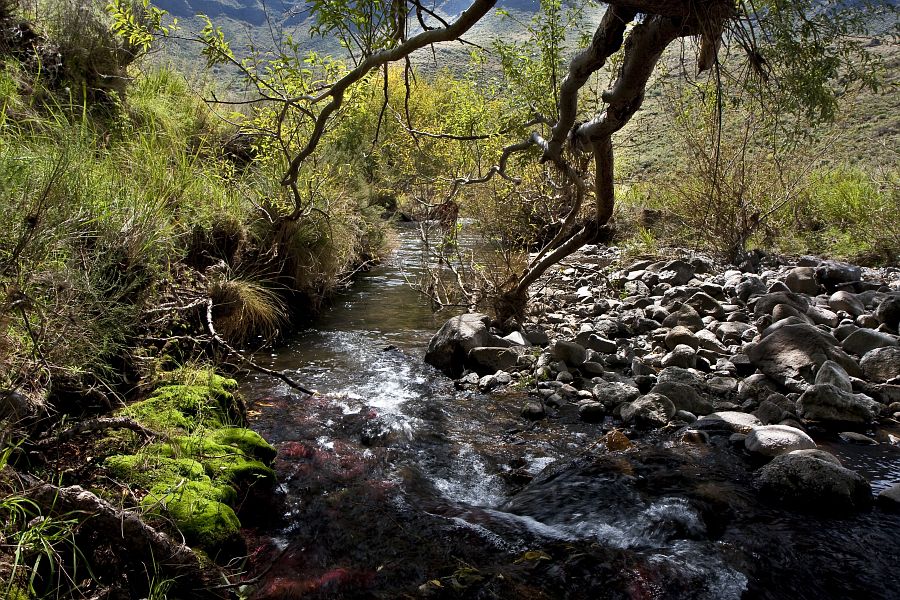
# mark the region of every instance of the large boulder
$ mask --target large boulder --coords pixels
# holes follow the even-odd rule
[[[488,316],[480,313],[467,313],[449,319],[432,338],[426,352],[425,361],[452,377],[459,377],[463,372],[469,351],[477,347],[511,347],[513,343],[491,333],[488,326],[490,320]]]
[[[860,365],[867,379],[873,382],[882,383],[894,378],[900,377],[900,347],[894,346],[872,349],[864,355],[860,361]]]
[[[881,405],[871,398],[863,394],[856,394],[831,384],[818,384],[813,386],[801,395],[798,404],[799,415],[802,419],[833,423],[869,424],[880,415]]]
[[[624,405],[621,410],[621,419],[627,423],[633,423],[638,427],[661,427],[667,424],[677,412],[673,403],[666,397],[660,394],[650,393]]]
[[[804,432],[797,428],[784,425],[768,425],[753,429],[747,436],[744,441],[746,449],[750,452],[764,456],[773,457],[796,450],[812,449],[816,448],[815,442]]]
[[[857,473],[811,454],[800,454],[788,453],[777,456],[757,472],[755,478],[757,486],[763,495],[781,504],[809,512],[834,512],[843,513],[864,508],[872,503],[872,495],[870,486],[866,479]]]
[[[814,381],[814,375],[821,365],[829,360],[836,362],[852,376],[860,376],[861,372],[857,364],[837,346],[837,340],[832,336],[809,324],[798,324],[781,327],[748,348],[746,352],[753,365],[776,382],[791,389],[804,389],[803,381],[810,383]]]

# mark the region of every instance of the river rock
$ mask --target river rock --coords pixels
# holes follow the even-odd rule
[[[874,349],[888,347],[896,347],[898,344],[897,337],[889,334],[874,330],[861,328],[855,331],[845,338],[842,343],[842,348],[846,351],[861,356]]]
[[[697,358],[695,349],[690,346],[683,344],[679,344],[670,352],[663,357],[660,363],[662,367],[678,367],[686,369],[693,368],[696,364]]]
[[[525,404],[521,411],[521,416],[526,419],[535,421],[543,419],[546,415],[545,408],[541,402],[531,401]]]
[[[846,371],[840,365],[833,361],[829,360],[824,362],[817,372],[814,381],[815,385],[825,384],[829,384],[848,392],[852,392],[852,385],[850,377]]]
[[[824,307],[813,305],[808,308],[806,314],[812,321],[815,325],[823,325],[834,328],[839,324],[840,320],[839,316],[834,312]]]
[[[808,267],[795,267],[789,271],[785,279],[785,283],[791,292],[813,296],[818,293],[819,287],[815,277],[815,269]]]
[[[739,344],[742,340],[744,334],[748,331],[755,330],[754,326],[748,323],[737,321],[729,321],[724,323],[719,324],[715,331],[717,337],[723,344]]]
[[[505,347],[477,347],[471,349],[467,356],[467,364],[480,374],[485,375],[492,374],[498,371],[505,371],[512,370],[517,366],[519,359],[521,350],[517,348]]]
[[[714,412],[698,419],[693,425],[695,429],[707,431],[727,431],[737,433],[747,434],[755,428],[763,425],[754,415],[736,411],[721,411]]]
[[[758,407],[753,413],[761,422],[767,425],[777,423],[783,420],[785,412],[783,408],[777,404],[767,399],[761,402]]]
[[[579,417],[583,422],[594,423],[602,421],[605,417],[606,411],[604,404],[600,402],[592,401],[585,401],[580,403],[578,409]]]
[[[664,340],[665,345],[669,350],[673,350],[677,345],[686,345],[694,349],[699,348],[699,342],[697,337],[692,331],[685,327],[681,326],[676,326],[667,333]]]
[[[609,410],[621,404],[636,400],[641,394],[638,388],[633,386],[618,382],[601,381],[593,387],[592,392],[595,399],[600,402]]]
[[[682,410],[690,412],[696,415],[706,415],[713,411],[713,406],[710,401],[699,394],[694,387],[681,383],[670,381],[663,381],[652,388],[651,393],[661,394],[668,398],[678,410]]]
[[[694,332],[704,328],[704,324],[701,317],[694,308],[687,304],[684,304],[676,310],[672,311],[662,324],[664,327],[673,328],[677,326],[682,326]]]
[[[882,323],[892,330],[897,331],[900,326],[900,295],[893,295],[886,298],[880,302],[874,313],[875,317]]]
[[[860,365],[867,379],[873,382],[882,383],[894,378],[900,376],[900,347],[892,346],[872,349],[864,355],[860,362]]]
[[[490,318],[486,315],[478,313],[468,313],[449,319],[431,339],[424,360],[451,377],[459,377],[463,371],[468,352],[475,347],[510,347],[512,343],[491,333],[488,328]]]
[[[819,448],[809,449],[795,450],[789,453],[789,454],[797,456],[807,456],[816,458],[833,464],[837,466],[843,466],[840,460],[833,454]]]
[[[530,346],[531,344],[525,337],[521,331],[513,331],[513,332],[502,338],[518,346]]]
[[[796,450],[811,449],[816,448],[816,444],[805,432],[793,427],[782,425],[768,425],[754,428],[747,436],[744,441],[746,449],[750,452],[764,456],[772,457]]]
[[[660,394],[656,394],[652,392],[624,405],[621,409],[622,420],[628,423],[633,423],[637,426],[646,428],[661,427],[667,424],[675,414],[676,409],[672,401]]]
[[[842,290],[836,292],[829,297],[828,303],[831,310],[838,312],[843,311],[855,318],[866,312],[865,306],[859,299],[856,294]]]
[[[755,474],[755,480],[761,494],[779,503],[808,512],[844,512],[862,509],[870,505],[872,500],[871,489],[865,478],[855,472],[810,454],[787,453],[777,456]]]
[[[688,283],[694,276],[695,271],[693,266],[681,260],[673,260],[665,264],[658,272],[658,282],[662,283],[666,283],[673,286],[679,286]]]
[[[861,268],[847,263],[830,260],[822,262],[816,269],[816,278],[820,285],[831,291],[844,286],[861,281],[862,272]]]
[[[574,367],[580,367],[586,360],[586,348],[576,343],[563,340],[558,340],[551,346],[551,352],[554,358],[563,361],[568,365]]]
[[[801,395],[798,404],[799,417],[807,420],[822,421],[828,423],[850,423],[867,424],[872,422],[880,415],[881,405],[869,397],[863,394],[855,394],[830,384],[821,384],[813,386]]]
[[[702,291],[698,291],[691,296],[687,302],[691,306],[700,314],[711,316],[717,320],[725,318],[725,310],[719,302],[708,294]]]
[[[780,384],[792,389],[802,388],[801,381],[814,382],[814,374],[825,361],[832,360],[838,363],[852,376],[859,376],[861,372],[855,362],[836,346],[835,338],[810,325],[789,325],[779,329],[748,348],[746,352],[752,363],[763,373]]]
[[[782,304],[790,307],[802,314],[806,314],[809,304],[805,297],[789,292],[775,292],[766,294],[757,298],[753,307],[754,317],[758,318],[765,315],[771,315],[775,307]]]
[[[877,497],[877,503],[882,508],[894,512],[900,512],[900,483],[896,483],[890,487],[881,491]]]

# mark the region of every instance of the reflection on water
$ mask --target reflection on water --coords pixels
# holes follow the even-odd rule
[[[728,447],[641,448],[624,454],[598,455],[595,443],[603,431],[574,419],[553,419],[530,425],[517,416],[525,399],[522,391],[490,396],[456,392],[451,383],[420,360],[426,345],[442,319],[435,319],[424,300],[406,285],[405,273],[414,277],[421,260],[417,236],[410,230],[402,232],[396,257],[365,276],[325,312],[313,328],[301,332],[272,356],[268,367],[285,370],[325,395],[307,399],[268,379],[249,379],[243,387],[253,409],[255,428],[279,448],[276,464],[280,485],[271,506],[258,507],[245,520],[252,543],[251,563],[268,570],[256,589],[255,598],[393,598],[402,597],[507,598],[753,598],[900,597],[900,518],[876,511],[842,520],[812,518],[771,509],[756,498],[748,464]],[[876,487],[897,475],[898,460],[882,451],[858,447],[840,458],[874,478]]]

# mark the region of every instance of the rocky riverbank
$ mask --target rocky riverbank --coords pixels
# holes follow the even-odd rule
[[[449,320],[433,338],[425,360],[457,379],[457,387],[498,392],[512,385],[530,391],[521,411],[528,420],[559,419],[595,423],[602,443],[609,451],[623,451],[643,439],[679,444],[728,444],[742,453],[752,471],[753,487],[763,499],[788,509],[842,515],[868,508],[877,497],[878,510],[897,510],[900,502],[900,480],[875,491],[863,475],[847,467],[822,444],[880,444],[895,451],[900,442],[900,268],[873,270],[807,256],[795,261],[770,257],[743,271],[698,256],[622,263],[614,250],[588,246],[538,286],[525,323],[506,323],[494,328],[486,315],[466,314]]]

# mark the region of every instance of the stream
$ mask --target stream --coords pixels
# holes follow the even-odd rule
[[[265,377],[247,379],[242,390],[251,408],[252,427],[277,447],[278,486],[273,498],[246,506],[241,513],[251,552],[249,565],[260,574],[252,598],[628,598],[717,599],[758,598],[900,598],[900,517],[876,509],[842,519],[804,515],[763,504],[752,487],[752,464],[723,440],[705,444],[675,444],[670,437],[648,437],[626,452],[607,452],[598,442],[608,427],[580,422],[575,412],[530,424],[518,415],[527,393],[517,389],[490,395],[456,390],[452,381],[421,361],[427,344],[447,315],[435,317],[426,302],[405,283],[422,263],[416,229],[401,229],[398,249],[390,260],[363,276],[319,318],[260,363],[284,371],[323,394],[309,399]],[[840,459],[869,476],[876,491],[897,475],[900,456],[882,445],[876,450],[858,447]]]

